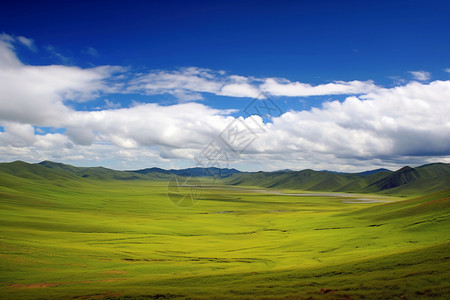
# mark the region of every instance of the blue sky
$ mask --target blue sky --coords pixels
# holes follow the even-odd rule
[[[448,61],[450,46],[448,42],[450,4],[446,1],[352,1],[152,1],[110,1],[106,4],[101,1],[10,1],[2,10],[0,25],[4,32],[31,37],[42,46],[53,46],[73,64],[84,66],[95,65],[114,65],[131,66],[135,69],[164,69],[187,66],[192,66],[229,71],[235,74],[249,74],[260,77],[283,77],[295,80],[317,83],[332,80],[372,79],[384,84],[391,83],[388,76],[404,76],[409,69],[426,69],[432,72],[440,72],[442,62]],[[55,57],[42,55],[37,57],[22,53],[25,61],[34,64],[55,63]],[[93,56],[86,53],[90,46],[99,53]]]
[[[11,1],[0,9],[1,52],[3,85],[0,94],[0,160],[5,161],[20,159],[32,162],[47,159],[81,165],[100,165],[121,169],[129,169],[154,166],[178,168],[197,165],[199,154],[212,140],[233,159],[208,163],[248,170],[299,169],[306,168],[357,171],[378,167],[394,168],[406,164],[414,165],[436,161],[450,161],[448,108],[450,71],[450,3],[445,1],[270,1]],[[238,152],[220,134],[240,118],[244,118],[243,129],[250,128],[257,139]],[[275,102],[282,113],[275,116],[252,117],[243,110],[255,100]]]

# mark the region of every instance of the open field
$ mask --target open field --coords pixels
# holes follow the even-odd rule
[[[138,180],[128,181],[110,180],[21,178],[2,173],[0,186],[0,299],[74,298],[78,299],[123,298],[161,299],[168,298],[295,298],[330,299],[389,298],[408,299],[434,296],[437,300],[450,297],[450,190],[412,199],[364,195],[287,195],[282,193],[303,193],[295,190],[281,191],[215,186],[204,187],[199,200],[193,207],[181,208],[174,205],[167,199],[167,182]],[[356,199],[380,199],[387,202],[365,203]]]

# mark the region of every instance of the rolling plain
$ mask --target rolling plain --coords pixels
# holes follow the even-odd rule
[[[177,194],[189,197],[194,189],[198,198],[193,206],[176,206],[168,197],[169,175],[137,175],[131,179],[123,172],[91,168],[83,176],[67,165],[49,166],[16,162],[0,165],[0,299],[222,299],[418,299],[423,298],[448,299],[450,292],[450,192],[447,175],[440,173],[448,164],[435,167],[443,180],[430,190],[421,187],[420,182],[412,185],[402,181],[395,190],[375,190],[374,186],[382,187],[383,177],[366,184],[371,187],[359,193],[349,180],[347,190],[336,192],[333,179],[330,187],[300,189],[290,185],[281,186],[265,174],[256,174],[264,179],[239,174],[217,181],[202,177],[198,186],[178,186]]]

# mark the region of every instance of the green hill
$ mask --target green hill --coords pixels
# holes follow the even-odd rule
[[[409,167],[405,167],[367,186],[367,187],[361,190],[364,192],[377,192],[381,191],[386,193],[399,194],[426,194],[442,190],[450,187],[450,164],[436,163],[434,164],[429,164],[414,168]]]
[[[423,223],[438,223],[443,220],[447,220],[450,215],[450,189],[446,189],[441,191],[426,195],[421,197],[374,206],[346,214],[349,215],[357,216],[363,219],[382,220],[391,220],[405,218],[413,219],[416,218],[420,218],[424,220],[415,224],[416,225]]]
[[[246,173],[242,172],[236,173],[220,181],[222,183],[233,185],[256,186],[270,188],[315,191],[362,193],[382,193],[392,195],[422,195],[450,188],[450,164],[436,163],[413,168],[406,166],[394,172],[385,169],[356,173],[335,173],[327,171],[314,171],[309,169],[300,171],[290,171]],[[19,161],[9,163],[0,163],[0,172],[22,178],[33,179],[43,179],[62,182],[72,179],[115,180],[168,180],[173,176],[169,171],[161,169],[154,169],[146,174],[133,171],[119,171],[101,167],[75,167],[70,165],[48,161],[44,161],[37,164],[30,164]]]
[[[75,167],[70,165],[48,161],[44,161],[37,164],[31,164],[20,161],[16,161],[11,163],[0,163],[0,172],[22,178],[40,180],[38,179],[57,180],[80,179],[85,178],[97,180],[168,180],[170,175],[160,173],[146,174],[140,174],[132,172],[114,170],[102,167]]]
[[[384,199],[390,203],[347,201],[361,199],[360,195],[320,196],[300,196],[218,185],[205,188],[197,204],[188,208],[176,207],[167,197],[167,182],[151,180],[103,180],[83,178],[87,171],[112,178],[115,173],[103,168],[79,168],[53,163],[33,164],[16,162],[0,165],[0,299],[296,299],[421,299],[426,298],[449,299],[450,252],[450,189],[406,200],[395,197],[365,195],[364,198]],[[335,188],[346,183],[356,189],[362,184],[370,185],[391,174],[371,174],[364,177],[353,174],[329,174],[309,170],[302,172],[247,174],[246,179],[281,185],[283,178],[312,189]],[[400,178],[397,188],[408,185],[403,179],[423,180],[423,176],[445,176],[446,165],[415,167],[418,176],[398,175],[389,178]]]
[[[397,171],[393,172],[386,170],[369,174],[365,173],[350,174],[308,170],[284,172],[271,172],[241,173],[230,176],[225,182],[234,185],[257,186],[270,188],[295,189],[314,191],[346,192],[369,193],[383,193],[395,195],[420,195],[434,192],[450,188],[450,164],[436,163],[413,168],[409,167],[404,167]]]
[[[271,188],[297,189],[315,191],[343,191],[347,192],[360,190],[364,187],[382,177],[386,176],[390,172],[381,172],[370,175],[347,174],[308,170],[301,171],[281,172],[272,172],[243,173],[230,176],[226,182],[233,185],[238,185],[259,186]]]
[[[58,170],[64,172],[70,173],[80,177],[93,179],[104,180],[129,180],[144,179],[148,179],[148,177],[142,175],[124,171],[118,171],[102,167],[75,167],[70,165],[48,161],[44,161],[38,164],[52,170]]]
[[[16,161],[11,163],[0,163],[0,172],[6,173],[14,176],[29,179],[39,179],[58,180],[62,180],[77,179],[77,176],[73,172],[69,172],[65,170],[54,168],[48,168],[39,164],[31,164],[21,161]]]

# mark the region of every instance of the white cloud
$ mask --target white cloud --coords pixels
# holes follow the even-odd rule
[[[17,37],[17,40],[34,52],[38,51],[37,50],[37,47],[35,46],[34,41],[35,40],[31,39],[21,36]]]
[[[0,39],[0,120],[15,121],[37,125],[57,126],[73,111],[63,103],[68,100],[85,101],[96,97],[103,92],[107,93],[115,91],[119,88],[115,84],[108,81],[115,72],[121,71],[120,67],[105,66],[87,69],[57,65],[45,66],[35,66],[23,65],[18,59],[14,52],[13,37],[3,35]]]
[[[350,94],[360,94],[370,92],[379,88],[371,81],[351,81],[347,82],[341,81],[314,86],[306,83],[294,82],[281,78],[263,78],[247,77],[235,75],[228,75],[223,71],[216,71],[192,67],[172,71],[152,71],[146,74],[141,74],[130,83],[129,91],[140,92],[150,95],[167,93],[173,95],[179,99],[185,101],[199,100],[203,99],[202,93],[208,93],[225,96],[240,97],[260,98],[261,93],[277,96],[310,96],[327,95]]]
[[[198,68],[191,67],[189,68],[184,68],[178,71],[156,71],[140,76],[131,82],[130,90],[136,92],[142,92],[149,95],[167,93],[177,96],[179,99],[188,101],[204,99],[199,93],[218,93],[223,85],[217,78],[221,76],[220,73]]]
[[[241,83],[239,84],[228,84],[223,86],[218,94],[226,96],[237,97],[259,98],[260,94],[261,94],[257,88],[247,83]]]
[[[121,104],[119,103],[115,103],[112,101],[107,100],[109,99],[105,99],[105,109],[116,109],[121,107]]]
[[[18,59],[14,51],[14,47],[12,43],[14,42],[14,38],[12,36],[2,33],[4,34],[0,34],[0,70],[4,68],[11,68],[18,67],[22,65],[20,61]]]
[[[229,111],[216,110],[197,103],[185,103],[171,106],[161,106],[157,104],[141,104],[134,107],[110,110],[83,112],[75,112],[66,120],[66,124],[72,124],[68,128],[69,134],[75,142],[83,141],[82,145],[94,142],[91,133],[97,131],[96,142],[111,142],[121,147],[128,148],[134,148],[140,146],[160,146],[176,148],[193,148],[198,149],[208,142],[208,139],[221,129],[232,118],[225,116]]]
[[[450,155],[450,124],[449,120],[450,110],[450,81],[436,81],[426,85],[415,82],[405,86],[381,90],[358,97],[349,97],[343,102],[334,101],[325,103],[321,109],[314,109],[310,111],[289,112],[280,117],[275,119],[269,130],[265,140],[261,138],[261,147],[270,148],[273,144],[280,145],[280,149],[271,149],[279,153],[289,148],[305,153],[320,153],[342,158],[365,159],[387,157],[410,156]]]
[[[35,141],[34,129],[31,125],[27,124],[23,124],[12,122],[6,122],[1,125],[4,127],[4,132],[0,132],[0,145],[10,145],[16,147],[22,147],[31,146]]]
[[[360,170],[375,167],[396,167],[400,165],[450,159],[450,81],[434,81],[427,84],[415,82],[393,88],[379,88],[369,81],[336,82],[320,85],[314,85],[273,78],[261,79],[239,76],[197,68],[187,68],[176,71],[159,71],[138,75],[129,84],[128,90],[148,94],[166,93],[183,96],[188,100],[201,97],[201,93],[256,98],[261,90],[272,95],[299,96],[338,94],[355,94],[342,101],[330,101],[308,111],[288,111],[265,125],[259,117],[259,124],[265,128],[258,131],[258,137],[237,160],[240,165],[258,169],[306,168],[344,170]],[[173,163],[195,165],[194,157],[212,140],[225,147],[219,138],[224,129],[237,118],[230,116],[233,111],[215,109],[199,103],[184,103],[166,106],[153,103],[136,103],[132,107],[120,108],[107,100],[105,109],[98,111],[76,111],[67,105],[67,101],[88,101],[104,94],[122,91],[122,86],[116,83],[114,74],[123,68],[107,66],[86,69],[59,65],[45,66],[32,66],[21,64],[14,52],[14,37],[2,35],[0,41],[0,125],[5,129],[0,134],[0,160],[23,159],[33,161],[48,159],[67,162],[78,161],[94,163],[117,161],[127,168],[157,165],[175,167]],[[66,133],[35,133],[33,126],[65,128]],[[252,128],[257,126],[253,117],[238,121]]]
[[[450,68],[446,68],[445,70],[444,68],[444,71],[450,73]]]
[[[412,71],[408,72],[414,77],[414,79],[421,81],[427,81],[431,79],[431,74],[428,72],[421,70],[419,71]]]
[[[358,94],[367,93],[379,89],[372,81],[352,81],[348,82],[338,81],[331,83],[313,86],[309,84],[298,82],[291,82],[285,79],[267,78],[261,87],[263,91],[269,94],[277,96],[310,96],[327,95],[350,94]]]

